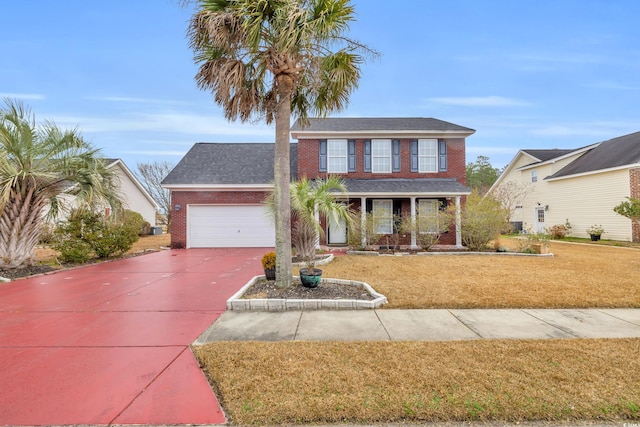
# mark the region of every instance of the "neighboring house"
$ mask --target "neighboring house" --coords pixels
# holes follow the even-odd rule
[[[120,192],[122,199],[123,206],[127,209],[140,213],[144,219],[152,226],[156,226],[156,213],[159,209],[158,205],[150,195],[144,188],[135,176],[121,159],[105,159],[107,163],[107,168],[115,170],[120,186]]]
[[[144,219],[152,226],[156,226],[156,213],[159,209],[158,205],[140,183],[133,173],[132,173],[121,159],[104,159],[108,168],[114,170],[117,178],[116,181],[119,185],[118,191],[121,197],[121,201],[124,208],[140,213]],[[75,206],[75,196],[67,195],[60,196],[65,200],[64,204],[68,206]],[[68,212],[64,211],[59,213],[56,221],[66,219]],[[111,208],[104,206],[97,209],[104,209],[106,217],[111,214]]]
[[[290,131],[298,143],[291,144],[291,178],[302,177],[314,178],[338,175],[344,179],[348,191],[345,202],[363,213],[370,212],[387,220],[379,225],[382,234],[394,234],[393,215],[414,215],[451,205],[460,209],[461,199],[470,192],[465,185],[465,138],[473,134],[474,130],[432,118],[332,118],[328,119],[311,119],[309,125],[303,128],[297,121]],[[236,247],[240,246],[273,247],[275,239],[273,221],[266,215],[262,201],[272,189],[274,144],[243,143],[196,143],[162,182],[171,192],[173,210],[172,225],[172,248],[209,247]],[[331,245],[347,244],[347,231],[344,224],[328,224],[322,223],[327,235],[321,243]],[[441,239],[440,243],[461,246],[459,220]],[[401,244],[415,246],[415,236],[407,235],[402,238]]]
[[[520,150],[488,193],[496,195],[504,184],[527,187],[526,196],[515,204],[519,205],[510,220],[521,225],[526,230],[541,232],[553,225],[569,222],[572,227],[572,236],[588,237],[586,229],[595,224],[603,225],[605,232],[602,238],[640,242],[640,229],[632,224],[630,220],[615,213],[612,208],[629,197],[640,198],[640,131],[632,134],[597,143],[589,146],[570,150],[551,149],[547,150]]]

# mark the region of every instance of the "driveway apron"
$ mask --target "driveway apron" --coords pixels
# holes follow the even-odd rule
[[[252,277],[261,273],[260,259],[266,248],[173,250],[63,271],[0,285],[0,425],[131,424],[218,424],[226,422],[224,415],[188,346],[224,312],[227,299]]]

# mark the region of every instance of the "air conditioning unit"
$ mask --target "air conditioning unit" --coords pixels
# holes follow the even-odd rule
[[[150,230],[150,235],[161,235],[162,233],[162,227],[151,227]]]

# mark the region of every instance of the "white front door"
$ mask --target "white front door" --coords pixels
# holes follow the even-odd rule
[[[545,231],[545,208],[542,206],[538,207],[535,207],[535,232],[538,233],[544,233]]]
[[[328,244],[347,244],[347,228],[345,219],[340,218],[336,221],[330,215],[328,222]]]

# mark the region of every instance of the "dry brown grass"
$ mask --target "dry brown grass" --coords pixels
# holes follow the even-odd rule
[[[494,420],[514,421],[529,420],[599,420],[640,419],[640,339],[586,340],[564,340],[512,341],[505,340],[452,342],[359,342],[347,343],[325,342],[218,342],[194,349],[232,421],[236,424],[270,425],[277,424],[352,422],[362,423],[391,422]]]
[[[171,240],[171,234],[162,234],[160,235],[148,235],[140,236],[139,240],[133,244],[132,248],[126,254],[134,254],[148,250],[158,250],[162,247],[169,247]],[[55,263],[59,253],[56,251],[48,247],[38,247],[36,250],[36,262],[43,263]]]
[[[640,307],[640,250],[628,248],[551,242],[550,249],[554,257],[527,257],[478,255],[450,256],[381,257],[349,256],[338,257],[330,264],[323,266],[324,276],[365,281],[387,297],[389,301],[385,308],[572,308],[599,307]]]

